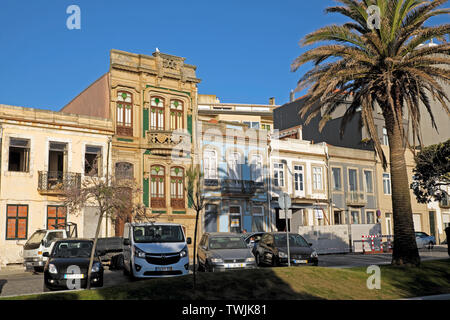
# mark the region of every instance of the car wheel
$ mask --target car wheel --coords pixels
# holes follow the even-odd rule
[[[133,266],[132,265],[130,261],[130,268],[129,277],[131,281],[137,280],[136,279],[136,278],[134,274]]]
[[[51,292],[52,290],[46,286],[46,285],[44,282],[43,288],[43,292]]]
[[[129,276],[129,272],[125,267],[125,265],[123,265],[123,273],[125,276]]]
[[[277,265],[277,261],[276,256],[272,256],[271,266],[274,267],[278,266]]]
[[[433,250],[434,245],[432,241],[430,241],[427,246],[427,248],[431,250],[432,248]]]

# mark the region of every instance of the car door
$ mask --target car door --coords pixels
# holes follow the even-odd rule
[[[124,267],[128,267],[130,266],[131,252],[131,227],[129,224],[125,224],[123,236],[123,242],[124,240],[123,247],[123,248]]]

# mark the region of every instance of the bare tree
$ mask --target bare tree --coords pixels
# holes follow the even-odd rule
[[[91,271],[92,267],[102,220],[104,218],[116,219],[120,218],[126,220],[130,218],[139,221],[146,220],[146,212],[145,207],[136,199],[140,199],[139,195],[141,192],[136,182],[132,179],[125,179],[118,177],[107,175],[103,177],[97,176],[97,172],[94,169],[91,174],[86,175],[80,185],[74,185],[68,186],[63,197],[64,204],[70,212],[81,213],[87,205],[97,206],[98,210],[98,219],[94,241],[90,257],[90,261],[88,269],[87,285],[87,289],[90,289]]]
[[[196,212],[195,227],[194,239],[193,248],[194,246],[193,255],[193,260],[194,290],[196,286],[196,257],[197,240],[198,220],[200,213],[204,208],[206,204],[205,198],[202,189],[202,185],[203,175],[200,170],[199,166],[193,166],[186,170],[187,186],[187,192],[188,198]]]

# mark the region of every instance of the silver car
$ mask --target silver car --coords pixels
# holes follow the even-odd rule
[[[210,271],[208,272],[242,269],[256,268],[255,259],[251,251],[243,239],[240,234],[232,233],[205,233],[202,238],[199,244],[197,257],[199,265],[198,267],[200,271]]]

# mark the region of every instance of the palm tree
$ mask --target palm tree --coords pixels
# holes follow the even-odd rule
[[[449,83],[450,75],[448,71],[450,47],[444,38],[450,31],[450,24],[428,27],[423,24],[432,17],[450,13],[448,8],[439,8],[446,0],[425,1],[421,0],[337,0],[342,4],[325,9],[327,13],[339,13],[351,19],[348,23],[323,27],[305,36],[300,43],[304,46],[321,43],[296,58],[292,65],[292,72],[310,61],[315,66],[298,81],[297,92],[309,86],[304,106],[300,112],[301,117],[306,117],[306,125],[313,117],[323,114],[318,127],[321,131],[334,110],[345,100],[350,101],[341,122],[341,136],[347,124],[357,112],[361,112],[362,123],[367,129],[385,169],[387,164],[374,123],[373,113],[376,105],[381,108],[387,130],[389,143],[389,159],[392,184],[392,200],[394,223],[394,249],[392,259],[392,264],[420,265],[420,261],[414,233],[409,186],[405,160],[405,152],[408,142],[402,120],[405,115],[409,119],[413,135],[420,140],[420,115],[419,106],[422,102],[431,117],[433,127],[436,127],[430,103],[430,96],[439,101],[440,105],[450,114],[448,104],[449,98],[442,86]],[[440,43],[433,46],[420,46],[425,42],[436,38]],[[372,6],[376,6],[379,15],[373,16]]]

